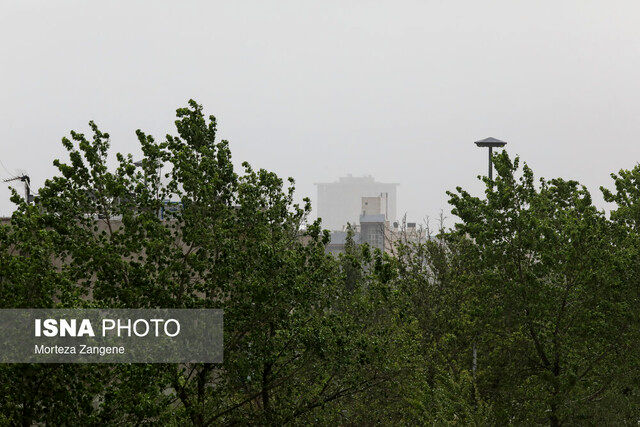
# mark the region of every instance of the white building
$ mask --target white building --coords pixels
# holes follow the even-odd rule
[[[396,210],[397,198],[396,190],[398,183],[383,183],[375,181],[372,176],[354,177],[350,175],[346,177],[341,177],[338,181],[329,183],[316,183],[318,192],[316,205],[319,218],[322,218],[322,227],[331,230],[344,230],[347,223],[358,224],[360,217],[363,213],[361,209],[362,197],[383,198],[382,206],[377,206],[379,214],[384,214],[387,220],[395,222],[397,214]]]

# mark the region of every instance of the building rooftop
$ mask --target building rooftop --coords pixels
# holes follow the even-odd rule
[[[339,177],[337,181],[331,182],[326,182],[314,183],[314,185],[319,185],[342,184],[357,184],[355,183],[361,184],[366,183],[373,184],[396,185],[396,186],[400,184],[396,183],[388,183],[380,182],[376,181],[372,175],[358,176],[354,176],[350,174],[344,177]]]

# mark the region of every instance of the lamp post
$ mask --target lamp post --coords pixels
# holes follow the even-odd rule
[[[488,176],[489,180],[492,180],[492,161],[493,147],[498,148],[506,146],[506,142],[497,139],[492,137],[489,137],[475,142],[476,146],[481,147],[488,147]],[[477,363],[477,351],[476,342],[474,338],[472,349],[472,371],[474,382],[476,377]]]
[[[492,179],[492,152],[494,147],[499,148],[505,146],[507,143],[492,137],[490,137],[474,142],[479,147],[488,147],[488,176],[491,181]]]

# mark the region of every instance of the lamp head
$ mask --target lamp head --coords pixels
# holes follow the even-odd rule
[[[491,137],[489,137],[475,142],[475,144],[479,147],[502,147],[506,145],[507,143],[498,139]]]

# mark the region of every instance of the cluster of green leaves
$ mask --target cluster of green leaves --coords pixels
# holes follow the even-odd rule
[[[91,122],[91,136],[74,132],[62,141],[69,154],[68,162],[54,161],[60,173],[46,182],[35,205],[28,205],[14,192],[12,199],[18,206],[9,223],[0,226],[0,304],[5,307],[224,308],[224,362],[220,364],[6,365],[0,367],[0,422],[8,424],[309,424],[612,424],[636,422],[640,416],[638,311],[640,275],[640,167],[613,175],[615,190],[602,189],[606,200],[618,205],[609,217],[594,207],[587,190],[574,181],[534,179],[533,171],[504,152],[494,157],[497,177],[485,180],[485,197],[475,197],[460,188],[449,194],[453,212],[461,219],[451,231],[443,229],[422,243],[403,238],[392,255],[357,244],[349,226],[344,253],[337,257],[326,254],[329,237],[319,221],[309,222],[310,202],[294,203],[294,180],[284,181],[275,174],[243,163],[239,173],[234,166],[228,141],[218,141],[215,117],[207,117],[194,101],[177,111],[176,132],[160,141],[138,130],[142,161],[117,153],[115,167],[109,167],[109,136]]]

